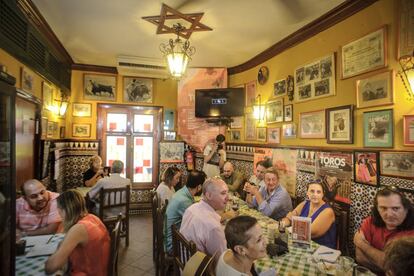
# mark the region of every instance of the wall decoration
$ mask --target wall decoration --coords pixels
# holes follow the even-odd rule
[[[41,138],[42,140],[47,138],[48,128],[48,118],[46,117],[42,117],[41,120]]]
[[[255,102],[256,96],[256,89],[257,85],[256,80],[250,82],[245,85],[246,101],[246,107],[253,106]]]
[[[348,78],[354,76],[381,68],[386,67],[387,63],[387,53],[386,51],[387,47],[386,43],[387,39],[386,32],[386,25],[384,27],[347,44],[341,47],[341,52],[342,62],[341,67],[342,79]]]
[[[277,169],[279,176],[279,183],[285,187],[288,192],[291,196],[296,196],[296,177],[297,169],[296,171],[297,150],[287,149],[273,149],[273,154],[272,163],[273,167]]]
[[[159,143],[160,147],[160,163],[179,163],[184,162],[184,150],[185,152],[184,142],[161,142]]]
[[[35,73],[29,69],[25,67],[21,67],[21,89],[32,94],[34,93],[34,81]]]
[[[42,92],[43,108],[48,110],[52,110],[53,106],[53,90],[52,86],[48,84],[49,83],[43,81],[42,84]]]
[[[345,143],[352,144],[353,142],[353,105],[346,105],[348,106],[343,106],[331,108],[326,109],[327,136],[327,143],[336,143],[341,144],[339,143],[347,144]]]
[[[267,81],[269,77],[269,70],[267,66],[263,66],[259,68],[257,79],[259,83],[259,84],[264,85]]]
[[[300,137],[303,138],[324,138],[326,137],[325,130],[325,111],[323,110],[317,110],[319,111],[305,112],[300,113]]]
[[[85,124],[77,123],[73,123],[72,126],[72,136],[75,137],[90,137],[91,135],[91,124]]]
[[[394,74],[393,69],[376,75],[361,79],[356,81],[357,92],[357,107],[360,108],[370,107],[390,104],[394,104]]]
[[[245,115],[245,140],[247,141],[251,141],[256,140],[256,121],[254,118],[253,113],[248,113],[246,114]]]
[[[48,121],[47,124],[47,138],[53,138],[54,130],[54,122],[50,121]]]
[[[280,98],[280,99],[269,101],[267,102],[266,109],[266,119],[267,123],[283,122],[283,98]]]
[[[257,130],[257,141],[259,141],[266,142],[267,134],[267,128],[265,127],[258,127]]]
[[[405,178],[414,179],[414,152],[380,152],[381,171],[381,175],[385,175]]]
[[[354,181],[356,182],[373,186],[378,186],[379,182],[379,152],[357,151],[354,154]]]
[[[382,110],[366,112],[363,113],[364,143],[364,147],[393,147],[393,109],[385,109],[387,110]]]
[[[175,111],[171,109],[164,109],[164,130],[174,130],[175,128]]]
[[[100,75],[84,74],[84,89],[83,98],[86,100],[109,101],[116,101],[116,76],[108,75]]]
[[[242,128],[243,126],[243,116],[239,116],[241,117],[232,117],[233,120],[230,125],[231,128],[234,129]]]
[[[295,70],[295,78],[296,82],[295,89],[295,98],[296,102],[299,102],[316,99],[329,96],[333,96],[336,92],[335,87],[335,57],[333,53],[331,55],[323,57],[317,60],[305,65],[301,66]]]
[[[289,101],[293,101],[294,97],[294,77],[292,75],[288,75],[286,80],[287,84],[287,93]]]
[[[414,115],[404,115],[403,118],[403,129],[404,145],[407,146],[414,146]]]
[[[283,96],[286,95],[287,89],[287,83],[285,79],[281,79],[283,80],[279,80],[274,83],[274,87],[273,96],[275,97],[279,96]]]
[[[233,142],[240,142],[241,140],[241,131],[239,130],[231,130],[230,133],[230,141]]]
[[[152,79],[132,77],[123,77],[123,102],[142,103],[153,103],[153,81]]]
[[[293,105],[291,104],[287,105],[285,105],[284,108],[284,121],[287,122],[291,122],[293,119]]]
[[[283,124],[282,128],[283,132],[283,138],[287,139],[291,139],[296,138],[296,124],[294,123],[290,123],[286,124]]]
[[[65,126],[62,126],[60,127],[59,138],[63,139],[64,137],[65,139]]]
[[[268,128],[267,132],[268,136],[267,141],[269,144],[278,144],[280,143],[281,129],[280,127],[276,127],[272,128]]]
[[[414,22],[413,18],[414,10],[414,2],[411,0],[398,0],[398,14],[397,18],[399,19],[398,26],[398,34],[397,59],[403,56],[407,55],[411,55],[414,47]]]
[[[169,141],[175,141],[176,139],[176,132],[174,131],[165,130],[164,133],[164,140]]]
[[[91,117],[92,115],[92,105],[88,103],[73,103],[73,109],[72,116],[77,117]]]

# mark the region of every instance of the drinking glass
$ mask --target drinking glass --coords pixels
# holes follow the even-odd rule
[[[368,268],[358,265],[354,267],[354,274],[352,275],[359,276],[369,276],[374,275]]]

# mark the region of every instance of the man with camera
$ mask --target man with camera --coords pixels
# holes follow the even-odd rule
[[[208,178],[220,175],[220,170],[223,166],[226,160],[226,154],[224,140],[225,142],[225,136],[221,134],[216,136],[215,141],[208,142],[205,148],[203,153],[204,157],[204,163],[203,170],[206,174]]]

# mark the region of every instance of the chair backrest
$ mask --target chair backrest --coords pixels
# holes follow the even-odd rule
[[[190,258],[192,256],[197,252],[197,248],[195,243],[193,241],[189,241],[180,233],[175,224],[171,225],[172,231],[173,252],[174,258],[174,263],[177,269],[177,271],[185,269],[184,268],[186,263]]]
[[[99,210],[98,214],[102,221],[111,209],[116,211],[118,213],[112,214],[117,216],[120,212],[128,218],[129,217],[130,189],[130,185],[127,186],[119,188],[105,188],[100,189],[99,194]]]
[[[157,239],[156,237],[157,243],[157,252],[159,256],[163,256],[165,255],[164,244],[164,222],[167,205],[160,206],[162,207],[157,208],[157,222],[156,233]]]
[[[158,194],[155,189],[152,189],[150,193],[151,195],[152,204],[152,209],[153,229],[153,258],[155,261],[155,259],[157,255],[157,246],[158,248],[157,241],[157,208],[159,208],[159,201]]]
[[[120,240],[121,226],[122,216],[118,214],[118,219],[113,230],[111,232],[111,236],[110,234],[111,239],[110,254],[110,258],[108,264],[108,276],[115,276],[119,273],[117,273],[118,261],[118,256]]]
[[[345,208],[342,208],[339,204],[335,204],[333,208],[335,213],[335,220],[337,231],[337,249],[341,251],[342,255],[349,255],[348,243],[349,237],[348,239],[349,219],[349,209]]]
[[[207,275],[209,265],[212,263],[213,257],[209,256],[204,253],[200,251],[197,251],[186,263],[183,271],[182,276],[200,276]]]

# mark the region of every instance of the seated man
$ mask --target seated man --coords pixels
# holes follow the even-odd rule
[[[256,163],[256,171],[248,180],[249,183],[254,185],[260,188],[265,186],[264,179],[264,177],[266,169],[270,167],[270,163],[264,160],[261,160]]]
[[[284,218],[292,209],[292,204],[291,199],[286,189],[279,184],[279,177],[277,171],[272,167],[265,170],[265,187],[259,188],[255,186],[248,183],[246,184],[244,189],[249,194],[246,199],[247,203],[252,206],[256,208],[263,214],[276,220]]]
[[[239,189],[243,182],[243,175],[239,172],[234,170],[234,165],[230,162],[228,161],[224,163],[223,169],[223,173],[219,175],[221,176],[221,177],[227,185],[230,192],[240,192]]]
[[[175,193],[171,199],[167,207],[166,212],[166,220],[165,239],[164,239],[167,252],[172,252],[172,238],[171,225],[176,224],[177,228],[180,229],[182,218],[184,213],[186,209],[194,203],[194,196],[202,192],[202,186],[206,178],[205,172],[195,170],[189,173],[187,180],[186,185]]]
[[[47,191],[44,185],[39,181],[35,179],[27,180],[22,186],[21,189],[23,196],[16,200],[16,225],[17,235],[26,236],[52,234],[56,232],[62,220],[58,212],[56,199],[60,194],[48,191]]]
[[[371,215],[363,221],[359,231],[354,235],[354,241],[356,252],[356,258],[357,262],[377,272],[384,271],[384,259],[385,257],[384,248],[389,241],[406,236],[414,236],[414,210],[409,200],[394,186],[389,187],[387,186],[378,191],[374,199],[374,205],[371,211]]]

